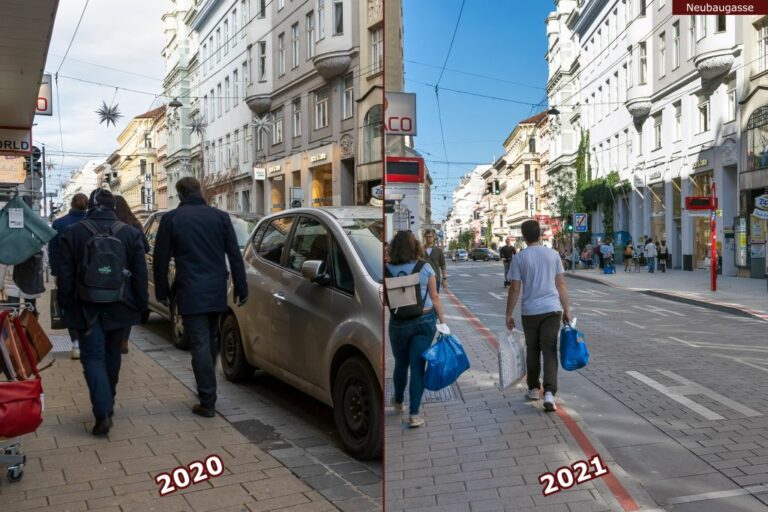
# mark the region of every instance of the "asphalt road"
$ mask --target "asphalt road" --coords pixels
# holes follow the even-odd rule
[[[768,342],[768,323],[578,280],[567,279],[572,312],[578,319],[577,327],[585,333],[591,355],[589,367],[577,372],[560,371],[558,396],[580,416],[625,471],[648,492],[661,509],[673,511],[768,511]],[[503,268],[500,262],[449,263],[449,289],[497,336],[504,335],[507,291],[503,286]]]

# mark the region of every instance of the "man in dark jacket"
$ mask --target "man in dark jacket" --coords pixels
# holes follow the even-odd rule
[[[436,234],[434,230],[430,229],[424,233],[425,247],[425,252],[427,257],[427,261],[429,262],[436,274],[437,291],[439,292],[441,288],[447,286],[447,279],[448,279],[444,254],[443,250],[435,245]]]
[[[79,193],[74,195],[71,201],[71,208],[68,214],[54,221],[51,226],[58,234],[49,242],[48,251],[49,265],[51,273],[54,277],[58,277],[59,255],[59,242],[65,230],[70,226],[85,219],[89,198],[85,194]],[[80,359],[80,353],[77,330],[69,329],[69,335],[72,342],[71,359]]]
[[[227,309],[228,259],[233,278],[235,302],[240,306],[246,302],[248,293],[244,264],[235,232],[228,214],[207,205],[202,195],[199,182],[195,178],[187,177],[179,180],[176,185],[180,200],[180,206],[162,216],[156,238],[153,256],[153,272],[156,297],[158,301],[168,304],[171,297],[171,290],[168,279],[169,262],[172,257],[175,263],[175,276],[173,286],[173,296],[190,342],[193,370],[197,384],[199,401],[192,409],[193,413],[206,417],[214,417],[217,387],[215,369],[219,315]]]
[[[141,312],[148,308],[147,271],[142,235],[137,229],[125,225],[112,236],[120,240],[126,247],[126,280],[121,302],[97,303],[82,301],[80,293],[81,283],[78,278],[80,264],[84,261],[86,245],[93,234],[82,221],[69,227],[61,238],[58,270],[58,297],[64,321],[68,328],[78,330],[81,354],[81,361],[89,391],[96,423],[91,432],[95,435],[106,435],[111,427],[115,396],[121,362],[121,349],[122,334],[128,326],[140,324]],[[114,212],[115,204],[114,196],[107,190],[97,189],[91,193],[86,219],[93,222],[100,232],[108,232],[118,220]]]

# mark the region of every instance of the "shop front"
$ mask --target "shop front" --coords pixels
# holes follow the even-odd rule
[[[659,170],[654,170],[648,177],[648,185],[647,189],[650,196],[650,235],[654,242],[659,242],[667,239],[666,222],[665,184],[662,180],[662,172]]]
[[[268,199],[267,201],[268,213],[276,213],[286,209],[286,188],[284,164],[280,163],[271,165],[267,167],[267,188]]]
[[[699,269],[709,269],[711,264],[711,221],[709,211],[700,211],[693,218],[693,258],[694,268]],[[712,193],[712,185],[714,182],[714,174],[712,170],[709,170],[691,175],[692,187],[692,196],[710,196]]]
[[[738,229],[735,235],[735,244],[737,248],[737,256],[741,255],[745,273],[754,278],[764,278],[768,273],[768,260],[766,256],[766,245],[768,229],[768,106],[760,106],[753,111],[747,120],[746,135],[742,140],[745,167],[739,175],[740,196],[739,201],[739,214],[736,220]]]

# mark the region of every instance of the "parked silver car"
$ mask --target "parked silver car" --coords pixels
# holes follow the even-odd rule
[[[340,207],[336,208],[300,208],[264,217],[243,252],[250,298],[244,307],[235,307],[230,293],[230,310],[222,320],[220,343],[222,367],[227,380],[237,381],[252,375],[256,366],[332,407],[340,439],[351,454],[360,459],[380,458],[382,447],[382,391],[383,387],[382,354],[383,323],[382,318],[383,222],[381,209],[372,207]]]
[[[185,333],[181,317],[177,312],[173,286],[171,286],[170,308],[155,299],[155,288],[153,274],[153,254],[157,233],[161,219],[166,210],[153,213],[146,221],[144,225],[144,232],[150,246],[150,250],[146,257],[148,273],[149,309],[172,322],[172,343],[178,348],[186,350],[189,346],[189,341]],[[254,213],[230,212],[230,216],[241,250],[244,248],[258,221],[262,216]],[[175,269],[172,259],[169,269],[169,282],[173,282]],[[149,312],[145,312],[142,321],[147,322]]]

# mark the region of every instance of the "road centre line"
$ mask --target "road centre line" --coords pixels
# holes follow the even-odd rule
[[[695,348],[702,348],[726,350],[733,350],[749,352],[768,353],[768,347],[757,347],[748,345],[726,344],[722,344],[707,342],[691,342],[675,337],[670,336],[669,339],[686,345]]]
[[[494,297],[499,300],[505,300],[506,298],[506,297],[493,292],[487,292]]]
[[[624,322],[630,325],[640,329],[645,329],[645,326],[639,325],[629,321],[624,320]]]
[[[593,312],[605,317],[609,316],[608,314],[596,308],[592,310]]]

